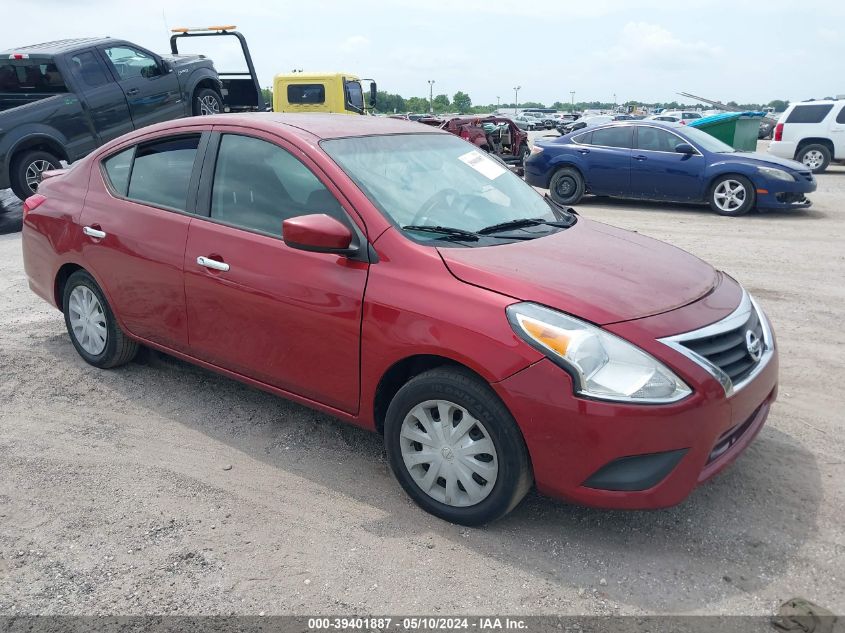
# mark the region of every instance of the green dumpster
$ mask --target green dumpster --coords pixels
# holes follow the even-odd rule
[[[704,131],[724,142],[739,151],[756,151],[760,122],[765,113],[761,112],[732,112],[718,114],[690,121],[687,125],[691,127],[695,127]]]

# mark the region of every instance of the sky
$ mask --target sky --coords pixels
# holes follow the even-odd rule
[[[169,52],[169,27],[234,24],[247,38],[262,86],[271,86],[273,74],[292,70],[346,72],[377,80],[379,89],[407,96],[428,96],[428,80],[434,80],[434,94],[464,91],[478,104],[513,102],[515,86],[521,86],[519,101],[568,102],[575,91],[575,101],[686,101],[676,93],[683,91],[726,102],[767,103],[773,99],[800,100],[845,94],[845,0],[706,0],[674,2],[667,0],[548,0],[528,2],[521,0],[348,0],[342,1],[174,0],[40,0],[36,2],[1,1],[0,50],[54,39],[106,35],[127,39],[159,53]],[[191,52],[205,52],[220,70],[238,70],[233,38],[204,38],[191,42]]]

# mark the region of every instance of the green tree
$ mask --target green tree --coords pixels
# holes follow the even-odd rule
[[[266,87],[261,89],[262,96],[266,105],[270,106],[272,110],[273,97],[273,93],[271,87]]]
[[[434,111],[437,113],[444,113],[449,111],[451,106],[451,102],[446,94],[439,94],[434,97],[433,102]]]
[[[454,107],[461,113],[465,113],[469,112],[472,107],[472,103],[471,99],[468,94],[461,91],[457,91],[453,96],[452,102]]]
[[[769,102],[767,106],[774,108],[775,112],[784,112],[789,105],[789,100],[781,100],[777,99]]]
[[[428,98],[418,97],[411,97],[405,100],[407,111],[415,113],[427,113],[429,110],[429,102]]]

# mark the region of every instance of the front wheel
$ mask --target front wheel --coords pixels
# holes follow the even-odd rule
[[[751,210],[755,203],[755,192],[752,184],[747,178],[737,175],[727,175],[717,179],[710,188],[709,201],[712,210],[721,215],[728,216],[740,216]]]
[[[549,187],[551,198],[560,205],[570,205],[577,204],[581,199],[585,192],[585,183],[583,177],[579,171],[570,167],[564,167],[555,172],[551,179]]]
[[[528,453],[520,431],[508,410],[486,383],[467,371],[459,368],[438,368],[416,376],[402,387],[389,405],[385,425],[385,444],[392,470],[406,492],[426,511],[449,522],[474,526],[496,520],[511,511],[523,498],[533,483]]]
[[[200,89],[195,95],[193,106],[193,116],[210,115],[218,114],[223,111],[223,106],[222,99],[219,93],[212,89],[208,88]]]
[[[829,149],[824,145],[818,144],[814,144],[803,147],[797,154],[796,159],[810,169],[815,173],[821,173],[825,171],[829,165],[831,160],[831,154]]]
[[[525,143],[521,143],[519,151],[519,158],[520,164],[524,164],[525,159],[529,156],[530,152],[530,147]]]
[[[50,170],[61,168],[61,160],[49,152],[38,150],[25,152],[14,158],[12,162],[10,171],[11,189],[18,198],[24,200],[36,193],[44,172]]]

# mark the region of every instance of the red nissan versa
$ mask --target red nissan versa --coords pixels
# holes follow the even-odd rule
[[[105,369],[129,362],[142,343],[384,434],[389,461],[401,485],[423,509],[450,521],[472,525],[499,518],[516,506],[534,482],[540,492],[578,503],[611,508],[658,508],[675,504],[737,457],[761,429],[777,391],[777,359],[773,333],[761,309],[736,281],[676,247],[579,217],[540,195],[500,164],[460,138],[427,126],[387,118],[263,114],[184,119],[149,127],[112,141],[65,171],[47,178],[25,206],[22,252],[31,289],[63,312],[71,341],[86,362]]]

